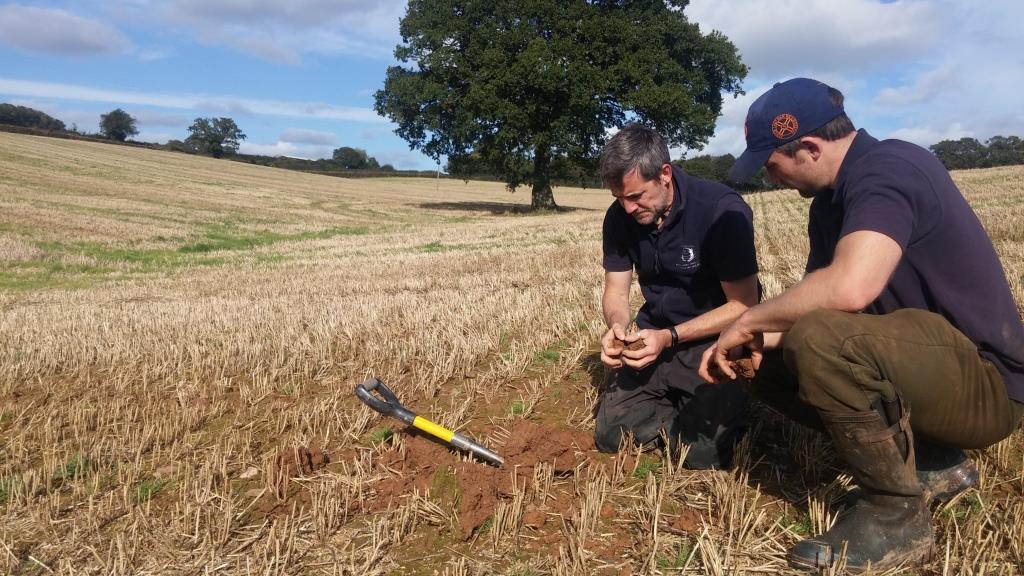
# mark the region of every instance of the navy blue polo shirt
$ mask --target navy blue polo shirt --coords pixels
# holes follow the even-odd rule
[[[807,267],[808,272],[829,265],[840,237],[862,229],[884,234],[900,245],[904,253],[889,283],[865,312],[882,314],[905,308],[917,308],[939,313],[977,345],[981,356],[994,364],[1003,376],[1010,398],[1024,403],[1024,327],[996,252],[983,227],[939,160],[920,146],[897,140],[878,141],[861,129],[856,136],[839,170],[835,190],[818,194],[811,204],[809,225],[810,251]]]
[[[641,225],[626,213],[618,200],[607,209],[603,227],[603,266],[606,271],[615,272],[635,270],[645,302],[638,313],[636,321],[639,328],[664,328],[682,323],[724,304],[726,300],[720,282],[741,280],[758,272],[754,242],[751,209],[735,191],[723,185],[687,175],[673,167],[674,199],[667,219],[659,230],[656,225]]]

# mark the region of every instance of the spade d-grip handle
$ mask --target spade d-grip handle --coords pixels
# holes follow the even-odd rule
[[[394,417],[409,425],[413,425],[416,415],[404,407],[392,391],[382,382],[376,378],[371,378],[355,386],[355,393],[360,400],[374,410],[383,415]]]
[[[355,395],[368,406],[382,415],[394,417],[409,425],[444,441],[456,447],[470,452],[480,458],[497,466],[501,466],[504,461],[500,456],[483,446],[462,435],[449,430],[406,409],[391,390],[377,378],[371,378],[355,386]]]

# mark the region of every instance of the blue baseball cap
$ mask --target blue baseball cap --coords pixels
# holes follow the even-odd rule
[[[844,112],[843,106],[834,105],[829,95],[829,87],[825,84],[808,78],[794,78],[781,83],[777,83],[750,106],[745,123],[746,148],[729,172],[729,179],[738,182],[749,180],[766,162],[776,148],[816,130]]]

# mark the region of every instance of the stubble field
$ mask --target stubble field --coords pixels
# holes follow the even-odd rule
[[[556,199],[570,211],[524,215],[527,192],[507,193],[500,184],[405,178],[364,180],[332,178],[155,151],[0,133],[0,574],[508,574],[789,574],[784,553],[795,542],[834,521],[849,480],[821,435],[793,426],[758,408],[733,471],[692,472],[658,453],[597,454],[592,445],[592,408],[603,373],[596,351],[600,333],[600,224],[611,195],[601,190],[556,189]],[[917,574],[1020,575],[1024,561],[1024,462],[1020,432],[986,451],[972,452],[982,471],[981,487],[933,510],[938,539],[936,558]],[[996,244],[1020,308],[1024,299],[1024,168],[1003,168],[954,174]],[[805,254],[806,203],[791,190],[751,195],[763,283],[769,297],[801,278]],[[363,407],[351,390],[369,376],[379,377],[414,411],[481,441],[507,458],[501,470],[475,462]]]

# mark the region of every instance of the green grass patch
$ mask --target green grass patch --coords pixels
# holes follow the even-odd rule
[[[490,531],[493,527],[494,519],[492,515],[486,519],[480,526],[476,531],[481,534]]]
[[[551,364],[557,363],[561,359],[561,354],[559,350],[555,348],[542,349],[535,354],[535,360],[542,363]]]
[[[19,263],[4,270],[0,270],[0,288],[16,290],[29,290],[58,287],[63,288],[78,288],[91,286],[115,270],[106,267],[76,264],[68,264],[57,261],[41,259]]]
[[[632,475],[636,479],[641,480],[645,479],[648,475],[653,473],[661,467],[662,463],[660,460],[655,460],[651,460],[641,461],[637,466]]]
[[[210,256],[209,252],[233,252],[242,254],[253,249],[278,243],[329,238],[346,235],[357,235],[369,233],[369,227],[337,227],[293,234],[283,234],[266,231],[242,233],[225,224],[217,224],[206,229],[202,240],[174,248],[136,248],[108,245],[96,242],[35,242],[35,246],[48,253],[42,258],[10,265],[0,270],[0,288],[27,290],[46,288],[74,288],[87,287],[122,275],[151,273],[189,267],[219,266],[232,261],[232,254]],[[258,263],[274,263],[286,260],[285,255],[275,254],[252,254]],[[90,258],[92,263],[68,264],[64,259]]]
[[[683,568],[691,558],[695,551],[692,542],[687,539],[681,543],[674,558],[659,556],[656,559],[656,565],[661,570],[666,570],[673,569],[677,570]]]
[[[779,519],[778,524],[784,528],[798,535],[805,536],[811,536],[813,528],[809,518],[805,516],[795,518],[788,515],[784,515]]]
[[[0,413],[0,426],[6,425],[14,419],[14,412],[10,410],[2,410]]]
[[[512,402],[510,409],[510,413],[513,415],[523,415],[526,411],[526,403],[520,400]]]
[[[170,480],[168,479],[149,479],[140,482],[136,488],[136,498],[137,502],[142,503],[149,500],[154,496],[159,493],[169,484]]]
[[[386,427],[376,430],[372,433],[370,438],[371,444],[376,445],[389,441],[393,437],[394,433],[391,428]]]
[[[438,253],[459,250],[468,248],[468,245],[460,244],[444,244],[436,241],[414,247],[414,251],[422,253]]]
[[[982,501],[977,493],[972,493],[965,497],[960,499],[953,505],[942,510],[939,515],[945,518],[954,518],[958,520],[962,520],[981,513],[983,509]]]
[[[0,477],[0,504],[6,503],[17,488],[20,482],[20,476],[15,475],[4,477]]]
[[[51,483],[57,489],[66,483],[85,476],[89,472],[91,465],[91,461],[87,456],[79,454],[74,456],[64,464],[54,471],[51,477]]]
[[[184,254],[192,254],[226,250],[231,251],[237,251],[248,250],[281,242],[294,242],[318,239],[329,239],[337,236],[360,235],[369,233],[369,227],[334,227],[322,230],[297,233],[293,234],[284,234],[266,230],[246,233],[241,233],[229,226],[215,226],[208,229],[203,240],[198,242],[180,247],[177,251]]]

